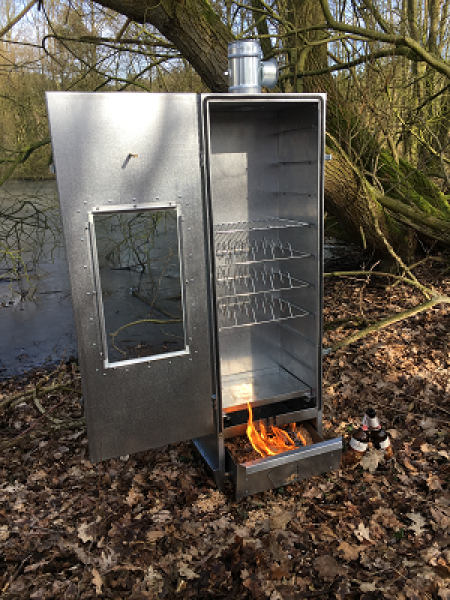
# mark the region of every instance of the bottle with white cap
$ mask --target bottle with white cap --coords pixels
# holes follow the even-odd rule
[[[378,450],[383,450],[385,459],[389,460],[394,456],[389,434],[382,428],[375,410],[372,408],[368,408],[363,420],[363,426],[365,426],[369,429],[370,439],[374,447]]]

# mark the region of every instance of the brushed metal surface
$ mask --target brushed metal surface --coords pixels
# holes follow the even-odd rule
[[[53,93],[47,95],[52,139],[68,259],[82,373],[91,457],[96,461],[194,437],[220,483],[224,468],[223,413],[245,408],[245,397],[251,393],[255,406],[273,404],[274,417],[282,413],[276,407],[305,395],[312,399],[305,413],[321,428],[323,185],[325,134],[325,96],[320,94],[253,95],[132,94]],[[176,209],[178,222],[180,266],[185,328],[184,350],[132,360],[111,362],[107,360],[99,275],[95,260],[95,236],[91,225],[95,211],[139,211],[153,208]],[[262,463],[236,467],[239,494],[253,493],[335,468],[339,461],[340,440],[324,442],[319,439],[315,445]],[[228,325],[215,310],[221,306],[242,314]],[[248,303],[245,296],[250,276],[256,279]],[[254,323],[244,313],[254,306]],[[222,285],[220,278],[236,283]]]
[[[206,155],[208,171],[208,188],[215,239],[215,291],[217,311],[221,407],[224,412],[237,410],[245,404],[245,394],[251,392],[253,403],[275,402],[307,392],[316,397],[318,418],[321,405],[322,276],[324,135],[325,97],[321,95],[265,95],[259,96],[205,96],[206,130]],[[305,285],[288,286],[268,284],[266,294],[261,287],[261,281],[251,287],[251,269],[282,271]],[[236,297],[232,296],[233,282],[225,290],[222,279],[233,281],[233,270],[237,279],[244,277],[243,285],[235,285]],[[245,296],[245,287],[255,293],[250,297]],[[254,308],[259,297],[263,308]],[[267,228],[260,226],[265,220]],[[246,279],[245,267],[250,275]],[[243,396],[239,398],[239,385]]]
[[[207,306],[208,295],[201,179],[197,96],[193,94],[85,93],[67,93],[49,92],[47,96],[52,142],[68,260],[91,457],[95,461],[132,453],[178,441],[213,434],[215,430],[211,397],[213,393],[211,381],[211,334]],[[149,207],[153,204],[176,207],[182,223],[180,246],[186,316],[186,351],[142,361],[129,361],[125,364],[109,365],[102,349],[102,330],[96,297],[100,289],[96,280],[88,223],[95,208],[122,207]]]
[[[234,479],[236,488],[236,499],[271,489],[293,484],[304,479],[339,468],[342,451],[342,438],[336,438],[331,440],[318,441],[312,445],[271,457],[263,458],[247,463],[235,465],[231,457],[227,455],[227,462]]]
[[[261,49],[258,41],[252,40],[236,40],[228,44],[228,61],[229,93],[259,93],[261,89],[260,75]]]

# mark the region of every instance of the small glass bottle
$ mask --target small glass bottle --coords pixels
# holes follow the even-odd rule
[[[362,426],[365,426],[369,431],[380,427],[380,425],[378,417],[377,417],[375,409],[371,407],[369,407],[366,411],[364,417],[363,416]]]
[[[363,425],[353,432],[349,443],[349,447],[342,457],[341,461],[342,467],[353,466],[359,463],[367,449],[370,439],[368,429],[365,425]]]
[[[394,456],[389,434],[382,428],[375,410],[374,408],[368,408],[362,423],[369,427],[371,441],[375,449],[384,451],[384,456],[386,460],[390,460]]]

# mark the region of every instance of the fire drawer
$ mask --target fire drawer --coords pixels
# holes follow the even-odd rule
[[[294,450],[272,456],[236,464],[228,450],[226,452],[226,461],[227,469],[234,480],[236,488],[236,498],[239,499],[246,496],[292,484],[300,480],[304,479],[339,468],[342,446],[342,438],[337,438],[324,441],[310,423],[301,424],[309,433],[314,443]]]

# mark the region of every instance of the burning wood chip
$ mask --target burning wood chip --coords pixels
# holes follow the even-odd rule
[[[312,444],[312,440],[310,435],[305,428],[295,423],[291,423],[285,427],[278,427],[271,425],[267,427],[262,421],[254,422],[252,408],[248,402],[249,417],[247,428],[247,436],[238,436],[227,441],[226,445],[236,464],[240,464],[263,457],[272,456]]]

